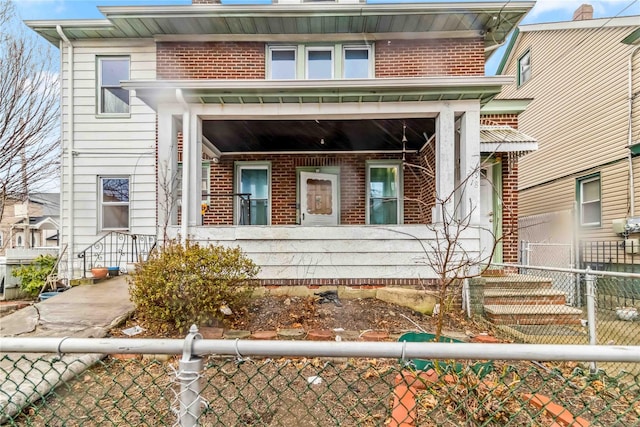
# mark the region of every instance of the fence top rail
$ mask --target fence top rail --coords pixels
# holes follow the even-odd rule
[[[635,273],[617,272],[597,270],[587,269],[562,268],[558,267],[535,266],[527,265],[498,263],[492,263],[491,266],[508,267],[519,268],[536,270],[549,271],[583,274],[589,274],[597,276],[605,276],[640,279],[640,273]]]
[[[294,341],[215,340],[195,339],[192,344],[192,354],[197,355],[206,355],[210,354],[241,357],[251,356],[280,357],[355,357],[409,359],[417,358],[426,359],[505,360],[566,361],[640,362],[640,346],[543,345],[537,344],[435,343],[391,342],[318,342]],[[87,353],[110,354],[118,353],[133,354],[182,354],[184,349],[184,340],[177,339],[93,338],[32,338],[8,337],[0,339],[0,352],[5,353]]]

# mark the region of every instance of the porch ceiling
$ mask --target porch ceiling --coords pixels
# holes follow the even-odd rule
[[[403,125],[406,125],[405,133],[407,140],[406,149],[410,151],[419,150],[425,143],[424,134],[431,136],[435,130],[435,119],[412,119],[400,120],[384,119],[382,120],[281,120],[203,120],[203,134],[221,153],[236,152],[329,151],[362,151],[366,150],[377,151],[402,150]]]

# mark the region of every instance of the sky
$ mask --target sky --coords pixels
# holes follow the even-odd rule
[[[96,6],[141,5],[170,5],[191,4],[191,0],[13,0],[22,19],[27,20],[88,19],[104,18]],[[571,20],[575,9],[584,3],[590,3],[594,8],[594,18],[604,18],[618,16],[640,15],[640,0],[537,0],[536,5],[521,23],[526,24],[563,21]],[[504,46],[494,52],[487,64],[486,71],[489,75],[495,74],[498,65],[505,49]],[[257,4],[271,3],[271,0],[221,0],[227,4],[244,4],[248,3]],[[389,3],[410,2],[406,0],[368,0],[369,3]],[[464,2],[473,0],[441,0],[438,2]],[[419,3],[421,0],[411,0]],[[435,2],[428,0],[422,0],[426,2]]]

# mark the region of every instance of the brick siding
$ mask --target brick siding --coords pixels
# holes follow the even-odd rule
[[[502,199],[503,217],[502,221],[503,241],[503,262],[508,263],[518,263],[518,157],[517,153],[506,153],[502,155],[502,178],[503,182]]]

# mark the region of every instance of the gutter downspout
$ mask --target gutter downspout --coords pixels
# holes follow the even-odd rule
[[[74,86],[74,71],[73,67],[74,57],[74,47],[63,31],[61,25],[56,25],[56,31],[61,38],[69,47],[67,59],[68,59],[68,141],[67,148],[68,168],[67,172],[69,181],[68,186],[68,192],[69,196],[68,203],[68,243],[69,252],[67,260],[67,279],[71,280],[74,275],[74,170],[74,161],[73,157],[74,143],[74,102],[73,98]],[[63,98],[63,86],[62,86],[64,70],[62,58],[63,53],[61,48],[61,63],[62,67],[60,75],[61,83],[60,90],[61,101]],[[64,195],[62,185],[63,178],[61,175],[61,198],[64,199]],[[62,211],[64,203],[61,203],[61,219],[64,218]],[[63,123],[64,112],[61,110],[61,123]],[[65,132],[61,127],[61,135]],[[61,154],[64,157],[64,148]]]
[[[640,50],[640,46],[636,46],[632,51],[629,57],[628,66],[628,142],[628,146],[629,180],[630,192],[629,190],[630,212],[630,216],[635,217],[635,199],[634,176],[632,156],[631,148],[632,144],[632,130],[633,108],[633,59],[636,53]]]
[[[189,137],[190,133],[190,108],[182,93],[181,89],[176,89],[176,99],[184,106],[185,110],[183,113],[182,124],[182,190],[181,213],[181,240],[184,245],[188,239],[190,211],[191,211],[190,183],[191,165],[190,161],[191,149]]]

